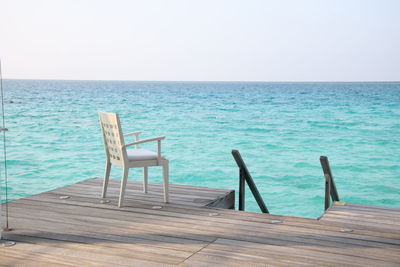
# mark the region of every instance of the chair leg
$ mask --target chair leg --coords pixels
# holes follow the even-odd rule
[[[144,167],[143,170],[143,192],[146,193],[148,192],[148,167]]]
[[[102,198],[105,198],[106,196],[106,195],[108,184],[110,174],[111,166],[111,162],[109,161],[106,162],[104,177],[103,185]]]
[[[125,189],[128,176],[129,170],[130,169],[124,166],[123,168],[122,175],[121,183],[120,194],[118,207],[121,207],[124,199]]]
[[[169,184],[169,162],[170,161],[166,160],[163,165],[163,177],[164,197],[164,202],[167,203],[169,202],[169,192],[168,188]]]

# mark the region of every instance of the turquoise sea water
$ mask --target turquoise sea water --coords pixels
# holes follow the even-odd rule
[[[319,162],[320,155],[328,155],[341,200],[351,202],[396,207],[400,208],[400,83],[284,83],[232,82],[148,82],[102,81],[4,80],[6,126],[11,130],[7,133],[9,190],[10,198],[15,199],[70,184],[93,177],[103,177],[104,155],[97,114],[97,110],[120,113],[124,132],[144,130],[143,138],[162,135],[167,135],[162,148],[170,160],[171,183],[238,189],[238,170],[231,155],[231,149],[239,149],[271,213],[299,216],[318,217],[323,211],[324,179]],[[246,198],[246,211],[260,211],[248,190]],[[150,182],[161,182],[161,169],[150,168]],[[130,179],[141,179],[141,171],[135,170],[130,173]],[[121,170],[116,167],[112,172],[112,177],[119,178]]]

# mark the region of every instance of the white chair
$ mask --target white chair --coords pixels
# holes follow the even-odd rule
[[[169,202],[168,186],[169,174],[169,162],[161,153],[161,140],[165,139],[165,136],[139,140],[139,134],[142,132],[134,132],[123,135],[118,114],[114,113],[106,113],[98,111],[106,156],[106,162],[102,195],[102,199],[106,197],[107,188],[112,164],[123,167],[119,201],[118,206],[121,207],[124,199],[125,189],[128,176],[129,168],[143,167],[143,190],[146,194],[148,190],[148,166],[163,166],[164,202]],[[146,149],[139,149],[139,144],[157,141],[157,153]],[[125,144],[124,137],[126,136],[134,136],[135,138],[134,142]],[[126,147],[130,147],[134,146],[133,150]]]

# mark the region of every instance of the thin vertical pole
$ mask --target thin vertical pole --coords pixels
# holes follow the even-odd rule
[[[243,168],[240,168],[239,171],[239,210],[244,211],[245,209],[245,173]]]
[[[326,211],[330,206],[330,187],[331,189],[330,183],[330,179],[328,175],[325,175],[325,200],[324,204],[325,202],[325,207],[324,207]]]
[[[5,188],[5,198],[6,196],[5,203],[5,215],[6,219],[5,224],[3,231],[8,231],[9,229],[8,214],[8,182],[7,167],[7,163],[6,142],[6,131],[9,131],[8,130],[5,126],[5,118],[4,99],[3,84],[2,75],[1,60],[0,62],[0,86],[1,96],[2,116],[2,127],[0,130],[3,134],[3,140],[4,160],[4,168]],[[1,227],[1,222],[0,225]]]

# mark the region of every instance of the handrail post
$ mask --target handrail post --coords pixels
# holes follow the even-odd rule
[[[329,208],[330,204],[330,196],[332,199],[332,201],[340,201],[339,197],[330,167],[328,159],[326,156],[321,156],[320,159],[321,164],[323,171],[325,179],[325,210]]]
[[[246,181],[260,209],[263,213],[269,213],[269,212],[256,186],[243,160],[238,150],[232,150],[232,154],[238,166],[240,171],[239,192],[239,210],[244,210],[245,206],[245,182],[243,181]]]
[[[240,167],[239,172],[239,210],[244,211],[245,209],[245,173],[242,167],[241,169]]]
[[[325,175],[325,202],[324,200],[325,204],[325,207],[324,207],[326,211],[330,206],[330,179],[328,175]]]

